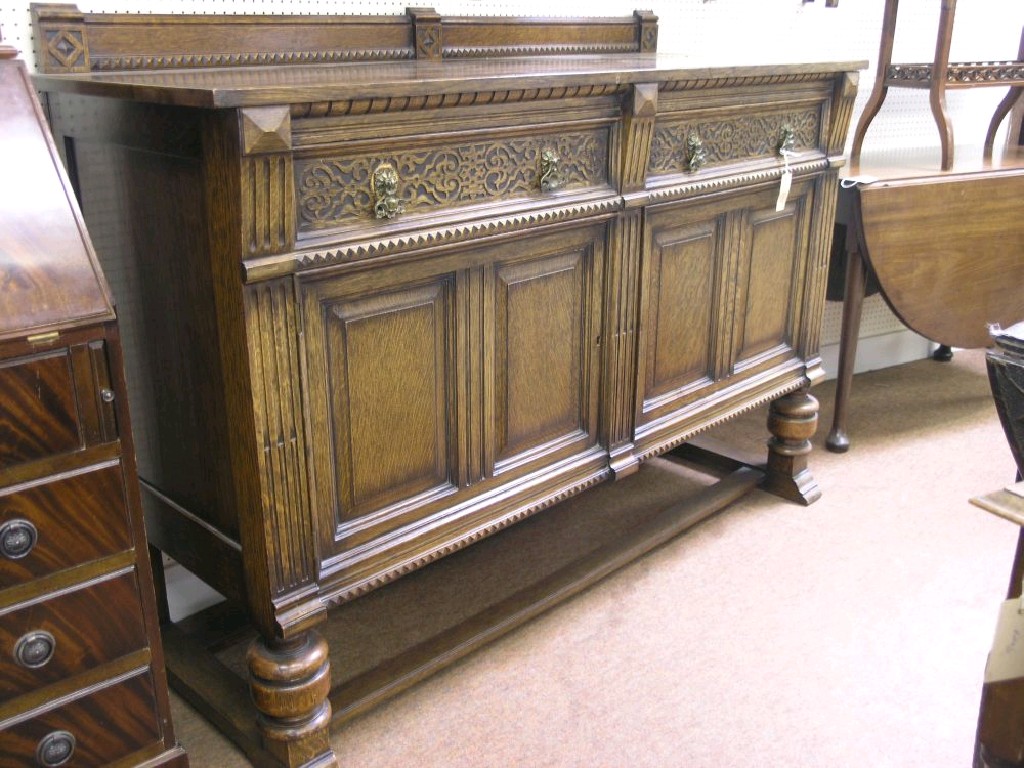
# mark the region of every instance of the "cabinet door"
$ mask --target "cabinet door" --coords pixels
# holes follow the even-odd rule
[[[308,383],[314,477],[320,522],[326,524],[328,540],[339,539],[350,547],[408,522],[440,498],[454,494],[465,479],[460,474],[458,412],[465,393],[459,391],[460,373],[465,370],[465,361],[459,359],[455,332],[460,280],[457,271],[423,262],[404,268],[381,268],[307,284],[304,291]]]
[[[435,251],[398,265],[356,268],[301,283],[315,509],[324,544],[325,567],[369,571],[393,562],[418,558],[485,527],[497,527],[501,520],[565,487],[591,480],[607,462],[597,442],[601,284],[606,227],[594,225],[547,235],[531,235],[439,253]],[[531,473],[536,482],[522,482]]]
[[[485,390],[485,471],[497,479],[507,479],[580,454],[596,445],[599,383],[599,354],[604,243],[603,228],[575,231],[494,248],[485,271],[486,305]]]
[[[727,410],[731,400],[799,357],[797,348],[807,268],[808,243],[813,184],[808,181],[795,184],[782,211],[776,211],[777,188],[720,196],[708,202],[681,202],[659,207],[647,214],[644,240],[637,426],[637,443],[666,442]]]

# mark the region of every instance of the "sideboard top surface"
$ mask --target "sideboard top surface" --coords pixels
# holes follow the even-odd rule
[[[473,91],[619,85],[656,82],[705,81],[770,77],[780,78],[830,74],[861,69],[867,65],[862,61],[787,64],[713,65],[680,55],[654,54],[625,54],[617,55],[541,56],[470,60],[369,62],[145,71],[99,72],[36,76],[36,84],[41,90],[113,97],[146,102],[209,108],[242,107],[313,101],[398,96],[416,96]]]

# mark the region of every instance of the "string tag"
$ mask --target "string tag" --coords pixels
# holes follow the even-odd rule
[[[789,165],[789,155],[792,153],[783,149],[779,151],[782,156],[784,164],[784,169],[780,180],[780,184],[778,196],[775,209],[777,213],[784,210],[791,188],[793,175]]]

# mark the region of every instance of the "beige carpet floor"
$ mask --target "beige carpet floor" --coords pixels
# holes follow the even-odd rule
[[[786,766],[963,768],[970,765],[983,669],[1016,540],[1017,528],[970,505],[968,499],[1012,482],[1015,469],[991,402],[982,352],[958,352],[950,364],[924,360],[856,377],[851,402],[851,452],[833,456],[822,447],[832,413],[833,383],[815,388],[823,413],[810,463],[824,498],[804,509],[758,491],[575,598],[339,729],[332,738],[345,768],[416,765],[454,768],[607,766],[629,768]],[[247,760],[175,694],[172,701],[176,732],[195,768],[246,766]],[[742,416],[712,434],[752,450],[765,442],[763,409]]]

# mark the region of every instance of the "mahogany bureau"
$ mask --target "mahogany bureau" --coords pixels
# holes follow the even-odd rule
[[[70,5],[35,5],[41,89],[105,269],[123,276],[119,305],[147,519],[152,542],[244,609],[259,636],[248,651],[247,680],[213,689],[223,670],[169,626],[172,680],[261,764],[334,765],[327,731],[333,710],[349,709],[332,687],[328,645],[321,633],[328,611],[605,479],[630,475],[647,458],[672,450],[737,413],[770,402],[768,464],[731,480],[808,504],[820,493],[806,466],[818,408],[806,388],[822,377],[819,343],[837,180],[861,62],[719,67],[656,54],[657,22],[649,11],[622,18],[560,19],[444,17],[425,7],[397,16],[174,16],[82,13]],[[410,665],[405,680],[427,667]]]
[[[0,767],[13,768],[32,766],[188,766],[172,731],[153,582],[141,513],[115,311],[24,64],[14,59],[15,49],[0,46],[0,160],[6,172],[0,188]]]

